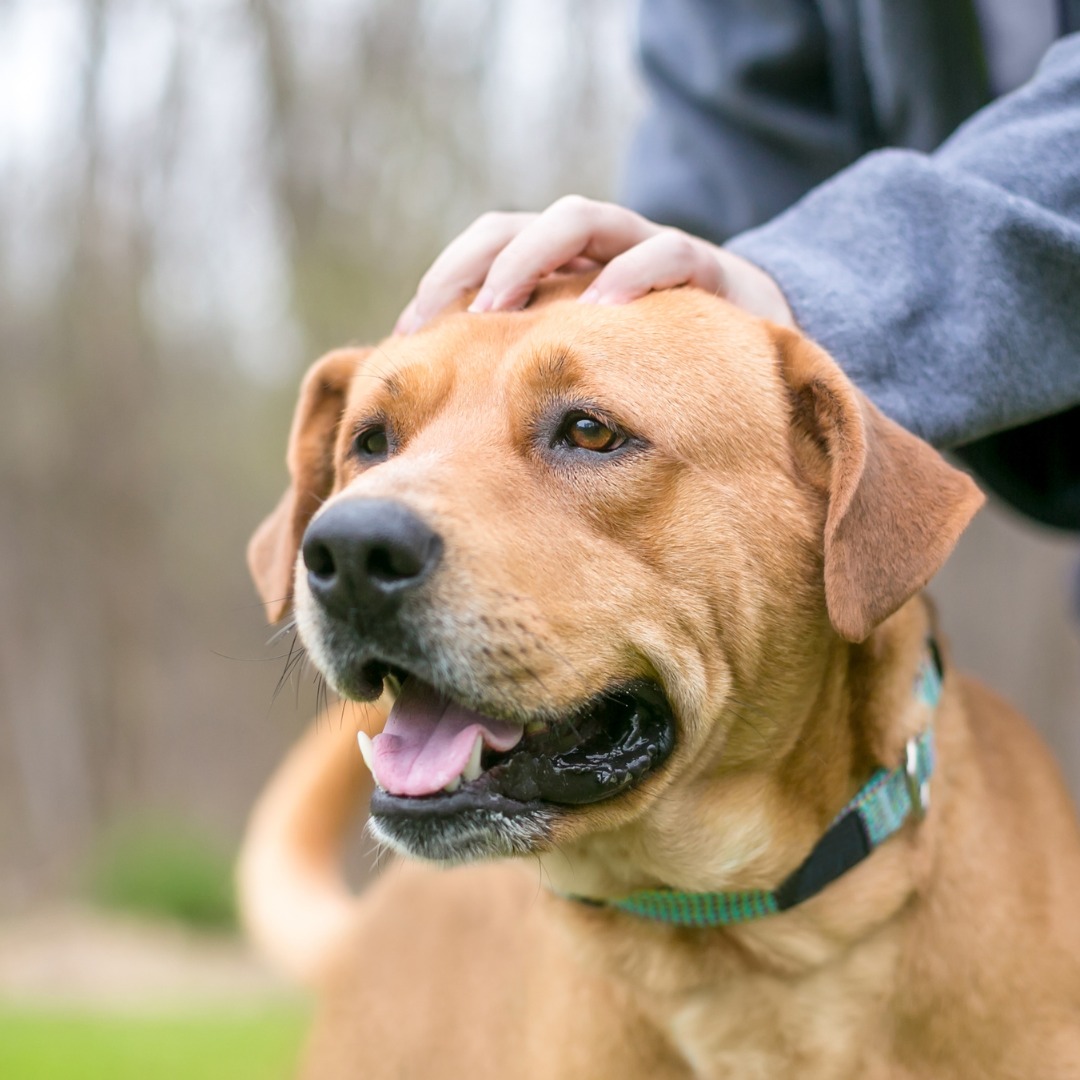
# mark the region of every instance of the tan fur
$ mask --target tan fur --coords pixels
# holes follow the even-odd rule
[[[422,333],[316,367],[301,398],[290,453],[294,488],[253,543],[252,566],[266,598],[289,596],[289,567],[316,498],[393,497],[417,511],[443,535],[447,550],[430,598],[441,619],[432,642],[448,679],[482,686],[490,700],[566,709],[620,678],[658,678],[677,712],[677,746],[668,762],[627,795],[561,814],[536,858],[448,870],[397,864],[362,897],[347,900],[334,871],[334,846],[356,800],[354,748],[307,740],[271,784],[256,813],[244,856],[245,903],[260,938],[292,971],[319,978],[323,1000],[306,1063],[310,1078],[683,1077],[1022,1080],[1080,1076],[1080,832],[1053,763],[1018,715],[949,669],[935,724],[939,757],[930,812],[813,899],[782,915],[727,930],[678,930],[561,899],[562,891],[601,897],[659,884],[693,891],[775,887],[805,856],[836,813],[879,764],[898,765],[905,742],[929,720],[911,692],[932,616],[917,593],[941,563],[981,499],[969,481],[875,410],[817,347],[690,289],[654,295],[624,308],[587,308],[566,298],[574,284],[551,286],[526,313],[480,317],[454,313]],[[601,404],[651,449],[618,465],[558,467],[536,450],[536,420],[557,396]],[[380,466],[362,472],[346,452],[358,422],[380,411],[392,418],[401,448]],[[317,664],[330,663],[303,573],[294,583],[298,622]]]
[[[335,473],[332,451],[349,384],[363,361],[365,350],[343,349],[326,354],[305,376],[290,438],[287,461],[292,482],[273,512],[259,527],[248,545],[248,562],[251,573],[272,622],[280,620],[292,601],[293,570],[298,548],[306,526],[333,488]]]
[[[260,798],[250,816],[245,843],[237,868],[237,887],[246,931],[265,955],[297,981],[316,985],[352,922],[355,904],[340,872],[341,846],[348,824],[371,793],[373,783],[356,750],[356,732],[361,729],[373,734],[381,728],[386,712],[381,705],[361,706],[324,715],[292,750]]]

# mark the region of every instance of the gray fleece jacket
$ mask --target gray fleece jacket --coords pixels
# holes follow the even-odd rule
[[[952,447],[993,488],[1020,509],[1049,524],[1080,530],[1080,32],[1054,44],[1028,84],[990,104],[984,53],[971,0],[644,0],[641,30],[654,103],[631,154],[624,199],[647,216],[723,242],[776,277],[803,329],[830,351],[882,410],[938,447]],[[1080,14],[1064,0],[1062,30]]]

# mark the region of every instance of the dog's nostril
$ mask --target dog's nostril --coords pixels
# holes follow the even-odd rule
[[[388,583],[413,578],[420,574],[424,568],[424,561],[419,557],[419,553],[408,548],[394,545],[379,545],[370,548],[366,562],[366,568],[369,578]]]
[[[309,573],[320,579],[328,580],[334,578],[336,571],[336,564],[330,547],[321,541],[310,541],[303,546],[303,556],[305,565]]]

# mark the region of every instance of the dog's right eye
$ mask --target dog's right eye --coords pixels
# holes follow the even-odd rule
[[[568,447],[598,453],[609,453],[622,447],[627,441],[627,437],[613,427],[594,416],[582,411],[572,411],[564,417],[559,433],[559,441]]]
[[[354,452],[357,458],[364,461],[382,460],[388,456],[389,448],[389,440],[386,427],[382,425],[375,425],[366,428],[358,433],[354,440]]]

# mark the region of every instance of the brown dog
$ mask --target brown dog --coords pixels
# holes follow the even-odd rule
[[[377,838],[403,854],[458,869],[406,862],[357,899],[341,886],[337,845],[358,801],[372,790],[356,751],[333,730],[309,734],[272,782],[254,815],[240,870],[247,921],[266,949],[324,993],[307,1065],[311,1078],[662,1078],[1080,1078],[1080,833],[1053,763],[1019,715],[948,668],[936,701],[932,615],[917,593],[941,564],[982,498],[968,479],[870,405],[817,346],[691,289],[665,292],[617,309],[574,304],[572,282],[549,285],[523,314],[447,316],[422,333],[324,357],[306,377],[288,451],[293,486],[251,542],[251,568],[276,620],[292,605],[312,660],[343,696],[371,701],[389,684],[399,695],[384,732],[364,747],[379,779],[369,822]],[[359,725],[372,735],[383,723],[380,706],[364,707]]]

